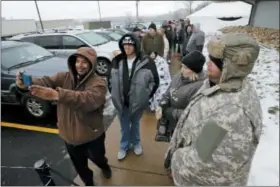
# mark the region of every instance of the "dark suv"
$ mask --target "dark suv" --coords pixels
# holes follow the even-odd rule
[[[59,71],[68,71],[67,62],[67,57],[57,57],[53,54],[47,50],[39,46],[32,43],[25,42],[9,41],[2,41],[1,44],[1,104],[16,105],[22,105],[26,110],[31,115],[36,118],[44,118],[49,114],[51,105],[56,103],[49,102],[30,95],[26,93],[20,93],[17,91],[15,82],[16,76],[16,72],[23,70],[29,75],[36,77],[40,77],[46,75],[50,76],[54,74]]]

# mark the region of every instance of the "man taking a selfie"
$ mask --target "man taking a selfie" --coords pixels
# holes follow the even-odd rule
[[[59,72],[52,76],[44,76],[41,78],[32,78],[32,84],[29,88],[31,94],[45,100],[57,101],[57,124],[61,138],[65,141],[66,147],[75,168],[77,172],[86,186],[94,186],[93,173],[88,167],[88,158],[92,160],[102,171],[105,178],[111,178],[111,170],[106,157],[105,156],[105,135],[103,123],[103,111],[107,89],[106,80],[99,76],[95,73],[96,59],[96,51],[91,48],[85,47],[81,47],[72,55],[68,59],[69,72]],[[18,72],[16,82],[18,87],[21,89],[27,89],[27,86],[23,85],[21,74]]]

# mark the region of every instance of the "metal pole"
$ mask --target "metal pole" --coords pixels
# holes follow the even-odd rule
[[[40,25],[41,25],[42,32],[44,32],[44,29],[43,24],[41,19],[40,12],[38,7],[37,2],[38,1],[34,0],[35,2],[36,7],[38,16],[39,16]]]
[[[139,22],[139,8],[138,3],[139,5],[139,0],[136,0],[136,21]]]
[[[101,23],[101,13],[99,0],[98,0],[98,4],[99,14],[99,19]]]
[[[55,186],[54,180],[53,179],[50,173],[50,167],[49,167],[44,159],[42,159],[38,161],[34,164],[34,168],[36,172],[37,172],[44,186]]]

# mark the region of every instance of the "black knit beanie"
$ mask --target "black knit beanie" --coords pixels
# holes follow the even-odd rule
[[[224,70],[223,69],[223,61],[221,59],[213,57],[214,56],[209,55],[209,59],[217,66],[220,71]]]
[[[155,30],[156,32],[157,30],[156,25],[153,23],[151,23],[148,28],[149,30],[151,28]]]
[[[203,67],[205,63],[206,60],[204,56],[201,52],[197,51],[194,51],[188,54],[184,57],[183,56],[182,63],[185,65],[194,72],[196,73],[200,73],[203,69]]]

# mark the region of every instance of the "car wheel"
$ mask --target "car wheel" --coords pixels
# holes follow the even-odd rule
[[[102,76],[106,76],[109,75],[110,69],[111,64],[110,63],[108,60],[104,59],[98,59],[97,61],[97,65],[96,70],[98,74]]]
[[[45,118],[50,113],[51,107],[49,102],[41,99],[40,98],[32,97],[23,97],[22,100],[23,105],[25,108],[26,112],[28,112],[31,116],[36,118],[39,119]]]

